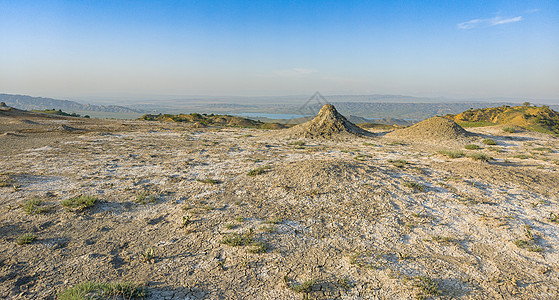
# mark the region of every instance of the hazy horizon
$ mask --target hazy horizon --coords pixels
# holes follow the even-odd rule
[[[507,98],[545,100],[541,103],[559,104],[559,3],[552,1],[472,1],[461,3],[433,1],[404,1],[397,4],[365,1],[338,2],[334,1],[263,2],[237,1],[176,2],[122,1],[110,3],[63,1],[0,1],[0,26],[3,30],[0,40],[0,93],[17,94],[81,101],[116,101],[122,103],[151,98],[285,97],[311,95],[317,90],[326,95],[401,95],[426,98],[473,99]]]

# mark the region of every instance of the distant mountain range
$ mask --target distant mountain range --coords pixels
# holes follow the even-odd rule
[[[157,100],[141,103],[127,103],[127,106],[111,105],[100,105],[84,104],[73,101],[22,95],[0,94],[0,102],[4,102],[9,106],[27,110],[61,109],[67,112],[86,112],[131,113],[150,114],[165,113],[175,114],[182,113],[205,113],[228,114],[253,113],[315,115],[320,108],[322,104],[312,102],[305,106],[306,97],[270,97],[261,99],[236,97],[217,99],[209,99]],[[486,102],[480,101],[476,99],[459,102],[442,98],[421,98],[408,96],[388,95],[334,95],[326,98],[344,116],[354,116],[372,119],[383,119],[392,118],[414,120],[421,120],[438,115],[457,114],[470,109],[477,109],[507,105],[513,106],[521,104],[512,98],[508,100],[493,98]],[[549,105],[552,109],[559,110],[559,105]]]
[[[0,94],[0,102],[4,102],[9,106],[25,110],[61,109],[68,112],[85,111],[111,112],[128,113],[144,113],[144,111],[127,107],[115,105],[100,105],[82,104],[74,101],[66,100],[60,100],[49,98],[27,96],[25,95]]]

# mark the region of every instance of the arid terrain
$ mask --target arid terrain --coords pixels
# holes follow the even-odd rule
[[[132,120],[107,120],[51,116],[2,107],[0,113],[0,298],[27,299],[56,299],[63,291],[85,282],[130,282],[146,288],[146,299],[559,299],[559,139],[551,135],[496,126],[463,129],[448,119],[433,118],[399,131],[363,131],[339,116],[335,110],[323,111],[312,122],[287,129],[271,130],[213,126],[197,128],[185,123]]]

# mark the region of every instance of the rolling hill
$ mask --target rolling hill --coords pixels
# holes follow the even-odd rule
[[[480,109],[471,109],[455,115],[451,114],[445,116],[457,123],[467,127],[476,126],[476,124],[487,125],[502,124],[519,126],[526,129],[539,132],[555,134],[559,134],[559,113],[551,109],[545,105],[539,107],[526,104],[527,105],[513,107],[505,105],[499,107],[495,107]]]

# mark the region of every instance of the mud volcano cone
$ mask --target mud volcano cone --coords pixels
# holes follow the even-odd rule
[[[401,129],[390,133],[385,136],[389,137],[402,138],[418,140],[437,141],[446,141],[450,140],[459,141],[471,139],[476,136],[476,135],[465,130],[453,121],[443,117],[432,117],[407,128]]]
[[[305,123],[296,126],[290,129],[286,130],[287,135],[293,137],[316,138],[329,138],[355,136],[372,136],[372,133],[362,129],[349,121],[336,110],[334,106],[330,104],[325,104],[314,119]]]

